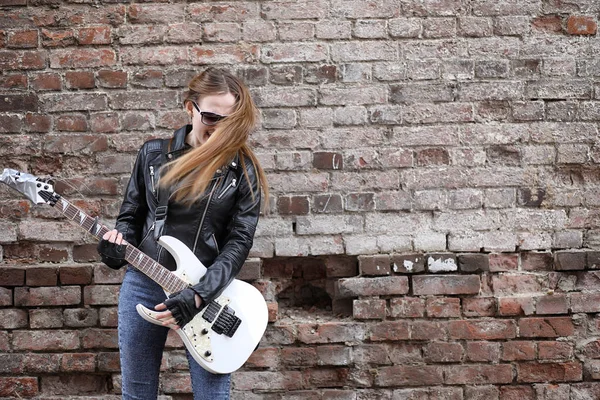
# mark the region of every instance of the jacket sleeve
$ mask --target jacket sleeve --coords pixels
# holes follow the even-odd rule
[[[145,195],[144,164],[144,145],[138,153],[131,176],[127,185],[124,196],[116,222],[115,228],[122,234],[125,240],[134,246],[138,246],[143,228],[144,221],[148,211]]]
[[[256,173],[251,163],[247,163],[249,183],[245,176],[242,172],[238,189],[235,209],[223,247],[220,253],[211,266],[207,268],[207,272],[192,289],[202,298],[205,303],[209,303],[220,295],[221,291],[232,281],[239,272],[245,261],[251,249],[260,211],[261,194]],[[250,191],[252,186],[254,194]]]

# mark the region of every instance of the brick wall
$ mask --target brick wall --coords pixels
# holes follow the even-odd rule
[[[2,0],[0,12],[0,165],[58,178],[60,191],[84,210],[114,221],[137,148],[149,137],[166,136],[187,120],[181,109],[181,94],[189,78],[209,64],[230,68],[246,80],[262,113],[261,127],[251,138],[271,181],[271,213],[261,220],[252,254],[240,276],[260,288],[269,304],[271,322],[260,348],[233,378],[234,400],[371,400],[432,399],[540,400],[600,398],[600,237],[599,44],[597,27],[600,5],[596,0],[569,2],[546,0],[347,0],[172,2]],[[93,241],[51,208],[34,207],[4,187],[0,188],[0,398],[119,399],[120,383],[116,328],[117,297],[122,274],[99,265]],[[162,400],[191,399],[182,344],[172,335],[163,363]]]

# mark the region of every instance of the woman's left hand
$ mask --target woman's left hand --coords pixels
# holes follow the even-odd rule
[[[166,301],[155,306],[156,311],[167,310],[156,314],[157,319],[162,320],[162,326],[170,326],[176,330],[184,326],[193,319],[198,312],[200,312],[200,307],[202,303],[202,299],[190,287],[183,290],[172,294]]]

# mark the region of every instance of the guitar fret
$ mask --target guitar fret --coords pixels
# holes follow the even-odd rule
[[[168,292],[172,293],[183,289],[189,285],[160,264],[130,244],[126,244],[125,259],[141,271],[156,282]],[[97,223],[96,219],[91,217],[62,197],[60,197],[57,202],[62,209],[62,213],[68,218],[73,221],[79,218],[78,224],[95,237],[100,238],[111,229]]]

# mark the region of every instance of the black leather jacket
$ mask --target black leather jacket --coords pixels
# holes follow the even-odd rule
[[[211,302],[229,283],[236,276],[246,259],[252,246],[260,208],[260,191],[256,172],[250,159],[244,159],[248,174],[247,180],[237,157],[227,165],[218,170],[204,196],[190,207],[170,200],[162,235],[174,236],[190,248],[207,269],[207,273],[194,288],[206,303]],[[129,180],[116,224],[116,229],[123,234],[125,240],[132,244],[170,270],[176,270],[175,261],[168,251],[158,244],[154,237],[155,212],[158,205],[158,174],[163,161],[162,150],[163,141],[171,140],[169,150],[170,160],[178,157],[190,148],[185,142],[185,138],[191,129],[191,124],[176,130],[172,139],[156,139],[148,141],[140,148],[130,180]],[[254,193],[253,197],[250,186]]]

